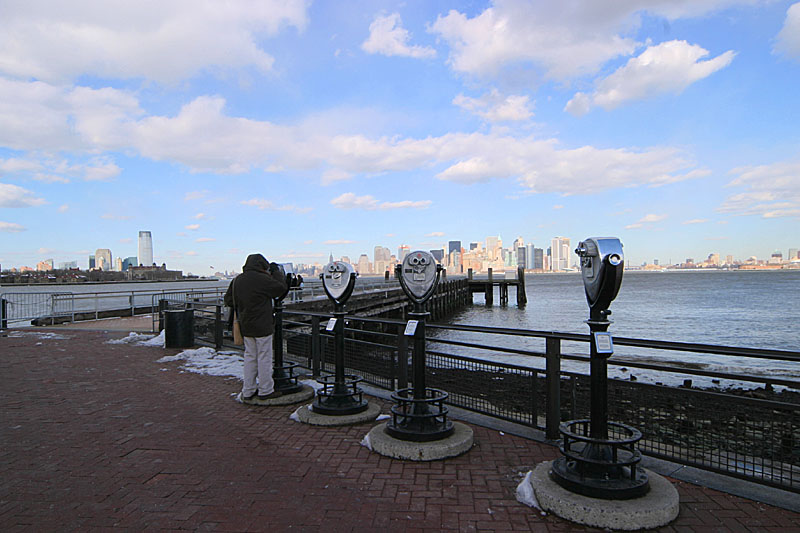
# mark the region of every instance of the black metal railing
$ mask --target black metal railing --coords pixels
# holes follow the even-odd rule
[[[616,348],[629,354],[624,357],[611,356],[608,367],[626,370],[628,378],[608,380],[608,418],[629,425],[644,434],[637,447],[644,454],[800,493],[800,391],[800,382],[789,373],[789,377],[715,370],[706,367],[654,360],[632,360],[630,354],[689,353],[773,361],[792,364],[800,363],[800,352],[767,350],[614,337]],[[465,325],[426,324],[429,332],[427,349],[428,385],[448,392],[447,404],[543,430],[553,442],[559,438],[558,427],[562,421],[588,418],[590,411],[589,374],[576,367],[588,366],[588,335]],[[410,350],[403,320],[347,316],[345,331],[345,372],[362,376],[365,382],[391,391],[409,387]],[[333,372],[334,351],[333,336],[324,328],[332,314],[285,310],[283,320],[284,358],[298,362],[315,376]],[[208,321],[223,323],[225,317],[219,304],[176,302],[180,306],[194,306]],[[194,332],[197,340],[220,346],[230,341],[220,333],[221,325]],[[727,380],[750,384],[727,390],[696,387],[691,380],[710,379],[723,383]],[[635,371],[658,372],[661,377],[648,384],[633,378]],[[491,360],[511,355],[521,358],[522,364]],[[680,385],[663,385],[671,381]]]

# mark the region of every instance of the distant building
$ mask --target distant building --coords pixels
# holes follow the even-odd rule
[[[154,264],[153,255],[153,249],[152,236],[150,231],[139,231],[138,236],[138,256],[141,266],[150,266]]]
[[[773,253],[768,261],[768,264],[778,264],[782,263],[783,259],[782,254],[780,251],[773,252]]]
[[[541,248],[534,248],[533,269],[538,270],[545,270],[544,261],[544,250]]]
[[[791,261],[800,258],[799,252],[797,248],[789,248],[788,260]]]
[[[175,280],[182,279],[183,277],[182,271],[172,271],[167,269],[165,264],[159,267],[155,265],[147,266],[131,266],[128,270],[128,279],[133,280]]]
[[[38,263],[36,269],[38,271],[52,271],[54,268],[53,263],[53,259],[48,259]]]
[[[138,257],[128,257],[122,261],[122,271],[128,271],[130,267],[139,265],[137,258]]]
[[[517,253],[516,266],[525,269],[529,268],[527,261],[527,251],[525,246],[519,246],[517,249]]]
[[[410,249],[409,245],[401,245],[398,249],[397,260],[398,262],[402,262],[408,253],[410,253]]]
[[[555,272],[566,270],[569,266],[570,250],[570,239],[563,237],[554,237],[551,242],[551,270]]]
[[[64,270],[77,269],[78,267],[77,261],[72,261],[68,262],[65,262],[59,263],[59,267],[58,265],[59,270]]]
[[[437,262],[442,263],[444,259],[444,250],[442,249],[436,249],[434,250],[429,250],[429,251],[437,261]],[[399,262],[403,259],[398,259]]]
[[[94,255],[90,255],[88,261],[88,269],[91,270],[96,268],[96,259]]]
[[[361,254],[359,258],[358,263],[354,266],[359,275],[371,274],[372,273],[371,269],[371,265],[368,258],[367,254]]]
[[[97,249],[95,255],[95,267],[100,270],[109,271],[113,269],[112,256],[110,249]]]

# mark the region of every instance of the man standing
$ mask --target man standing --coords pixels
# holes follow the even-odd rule
[[[282,394],[274,390],[273,371],[273,299],[284,294],[288,288],[277,263],[270,263],[260,254],[250,254],[243,267],[243,272],[232,281],[224,297],[224,304],[235,309],[244,342],[244,379],[241,398],[244,403],[252,402],[256,395],[260,401],[278,397]]]

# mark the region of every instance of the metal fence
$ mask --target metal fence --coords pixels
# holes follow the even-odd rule
[[[44,316],[49,317],[74,316],[75,304],[72,293],[21,293],[5,292],[0,294],[0,327],[5,328],[26,321],[32,320]]]

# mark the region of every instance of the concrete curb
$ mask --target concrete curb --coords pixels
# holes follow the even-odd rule
[[[677,517],[679,510],[679,500],[677,490],[670,482],[660,475],[647,471],[651,490],[643,497],[627,500],[608,500],[593,498],[569,492],[551,479],[549,474],[551,469],[552,460],[538,464],[534,471],[531,482],[535,496],[542,509],[570,521],[590,526],[615,530],[629,530],[648,529],[666,525]]]
[[[314,388],[304,384],[302,389],[296,393],[279,396],[279,397],[267,400],[258,400],[257,397],[250,401],[244,402],[246,401],[241,400],[241,393],[235,397],[245,405],[268,406],[280,406],[289,405],[309,400],[314,397]]]
[[[388,435],[385,431],[386,423],[375,426],[365,438],[369,448],[373,451],[381,455],[397,459],[417,461],[431,461],[458,456],[470,450],[473,444],[473,430],[468,426],[459,422],[454,422],[454,434],[444,439],[428,442],[417,442],[400,440]]]

